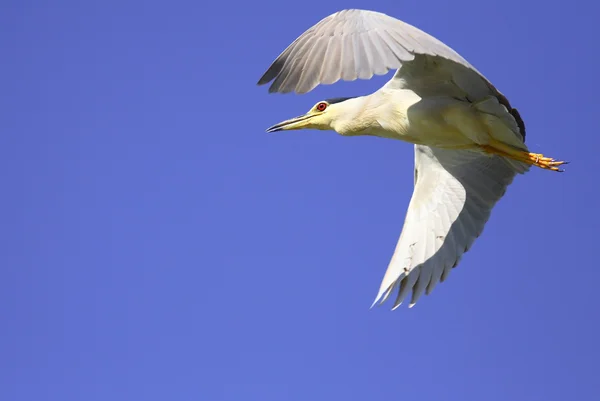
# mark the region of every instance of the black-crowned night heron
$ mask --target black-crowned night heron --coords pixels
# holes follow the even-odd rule
[[[425,291],[428,295],[437,283],[444,280],[481,233],[493,207],[503,195],[517,173],[525,173],[531,165],[555,171],[564,163],[529,151],[525,143],[525,127],[519,113],[487,79],[451,48],[417,28],[381,13],[362,10],[344,10],[328,16],[306,31],[281,53],[259,81],[259,85],[273,81],[268,91],[306,93],[320,84],[332,84],[340,80],[366,79],[397,69],[392,79],[375,93],[365,96],[320,101],[303,116],[282,122],[269,128],[268,132],[303,129],[333,130],[344,136],[369,135],[401,140],[415,144],[415,185],[400,238],[374,303],[385,301],[395,288],[399,288],[393,308],[397,308],[412,289],[411,307]]]

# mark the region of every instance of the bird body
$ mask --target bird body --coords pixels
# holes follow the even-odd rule
[[[484,123],[480,112],[469,103],[444,96],[421,98],[413,91],[409,89],[392,90],[384,88],[372,94],[348,99],[341,103],[329,105],[327,113],[312,120],[309,128],[324,130],[332,130],[344,136],[354,136],[365,135],[402,140],[410,143],[454,149],[465,149],[474,144],[488,144],[488,135],[485,134]]]
[[[343,10],[325,18],[309,29],[284,50],[259,80],[259,84],[272,83],[269,91],[307,93],[319,84],[331,84],[339,80],[367,79],[396,67],[395,75],[381,88],[370,95],[318,102],[305,115],[284,121],[269,128],[268,132],[302,129],[332,130],[344,136],[368,135],[408,142],[415,145],[415,186],[400,237],[375,301],[384,302],[394,290],[399,290],[393,308],[398,307],[412,290],[411,307],[423,293],[429,294],[438,282],[444,281],[483,230],[493,208],[517,174],[526,172],[531,165],[555,171],[564,163],[529,151],[525,143],[525,126],[519,113],[485,77],[451,48],[417,28],[381,13],[362,10]]]
[[[393,90],[385,89],[371,96],[379,99],[372,102],[382,104],[376,111],[378,115],[370,117],[375,120],[374,134],[385,138],[400,139],[415,144],[454,149],[460,149],[471,146],[475,139],[483,140],[483,138],[470,138],[460,129],[463,124],[478,125],[478,114],[470,105],[455,99],[443,96],[422,98],[410,89]],[[364,114],[376,114],[372,111]]]

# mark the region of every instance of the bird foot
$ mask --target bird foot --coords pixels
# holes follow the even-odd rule
[[[531,153],[527,152],[521,152],[528,157],[527,163],[541,168],[559,172],[564,172],[564,170],[560,169],[559,166],[569,163],[564,161],[559,161],[554,159],[550,157],[546,157],[542,154]]]
[[[560,161],[550,157],[547,157],[542,154],[529,152],[517,149],[511,146],[495,140],[492,140],[489,145],[483,145],[482,149],[488,153],[495,154],[532,165],[540,168],[558,172],[565,172],[559,166],[569,163],[565,161]]]

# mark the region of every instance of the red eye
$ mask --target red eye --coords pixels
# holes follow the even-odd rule
[[[323,102],[322,102],[317,105],[317,110],[322,112],[323,111],[327,108],[327,103]]]

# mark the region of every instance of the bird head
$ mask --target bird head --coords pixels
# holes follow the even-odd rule
[[[337,98],[335,99],[329,99],[318,102],[304,115],[290,119],[269,127],[266,131],[269,132],[275,132],[285,130],[316,129],[321,130],[333,130],[332,124],[343,109],[342,102],[351,98]]]

